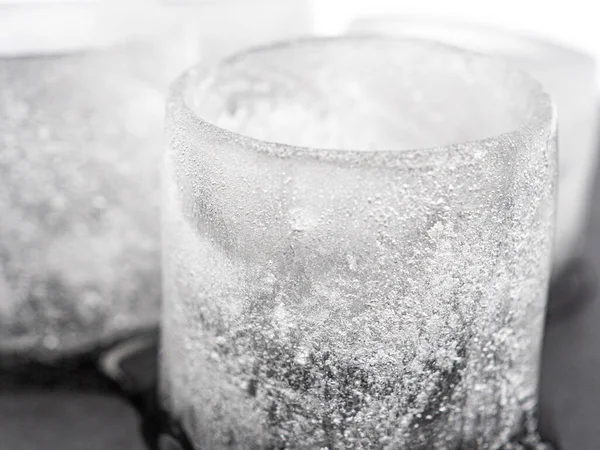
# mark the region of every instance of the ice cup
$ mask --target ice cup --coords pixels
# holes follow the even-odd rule
[[[553,276],[558,277],[575,260],[581,257],[585,246],[585,235],[598,159],[598,115],[597,75],[595,61],[590,55],[554,42],[508,30],[446,19],[412,16],[362,18],[350,25],[349,32],[354,34],[363,33],[430,39],[503,58],[525,70],[541,81],[556,103],[559,120],[559,176],[556,238],[554,252]]]
[[[170,421],[180,425],[198,448],[391,448],[422,449],[499,448],[511,441],[534,438],[538,369],[553,237],[556,172],[556,117],[551,99],[535,79],[494,59],[422,40],[375,37],[342,37],[293,41],[240,53],[213,66],[200,65],[181,76],[172,87],[168,103],[164,168],[163,235],[164,300],[162,326],[160,399]]]
[[[187,67],[200,59],[211,59],[250,44],[303,33],[308,27],[308,12],[303,1],[255,0],[249,1],[225,0],[218,1],[138,2],[1,2],[0,7],[0,363],[52,360],[88,351],[118,338],[157,325],[160,299],[159,164],[163,140],[164,106],[168,84]]]

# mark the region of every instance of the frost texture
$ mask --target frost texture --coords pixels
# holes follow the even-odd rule
[[[326,448],[450,449],[469,448],[503,448],[518,433],[535,427],[537,376],[550,259],[555,181],[555,125],[550,101],[531,80],[500,65],[417,42],[366,40],[295,44],[234,59],[208,74],[201,71],[179,81],[169,105],[164,222],[165,301],[163,322],[162,389],[164,403],[201,449]],[[184,102],[209,122],[262,139],[323,148],[398,149],[455,143],[513,131],[484,141],[421,150],[385,151],[311,150],[249,140],[197,120]]]
[[[133,45],[82,53],[0,58],[0,250],[0,351],[24,351],[45,354],[61,353],[83,348],[109,336],[113,337],[138,327],[150,325],[156,321],[160,295],[158,177],[157,162],[160,158],[164,94],[167,83],[166,74],[154,69],[163,59],[152,45]]]
[[[159,240],[159,184],[158,169],[163,140],[165,94],[168,84],[185,68],[202,58],[211,60],[243,46],[305,31],[308,14],[304,0],[259,0],[251,2],[238,0],[231,2],[184,2],[178,5],[143,7],[143,11],[127,8],[117,13],[103,7],[86,9],[84,15],[95,25],[89,30],[75,25],[66,32],[85,32],[85,36],[73,36],[77,46],[82,42],[102,47],[107,42],[124,42],[101,50],[86,49],[78,52],[59,50],[42,55],[7,56],[0,53],[0,353],[9,352],[41,359],[85,350],[143,326],[156,325],[160,293]],[[69,14],[76,10],[52,5],[46,12],[42,6],[23,14],[7,15],[2,50],[13,51],[13,46],[52,49],[72,43],[50,26],[64,21],[73,24]],[[27,32],[36,16],[45,22],[33,25],[34,32]],[[10,18],[27,22],[20,28]],[[49,42],[35,42],[45,35]],[[9,32],[17,29],[17,38]]]
[[[541,81],[552,96],[557,106],[559,121],[559,176],[557,226],[554,254],[554,271],[561,271],[582,250],[582,236],[586,225],[598,157],[598,113],[595,63],[590,56],[559,45],[506,31],[474,25],[443,20],[411,18],[391,18],[387,19],[361,19],[350,27],[351,31],[433,39],[460,47],[501,57],[528,71]]]

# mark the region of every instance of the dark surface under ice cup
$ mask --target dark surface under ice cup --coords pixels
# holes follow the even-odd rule
[[[438,449],[481,447],[500,448],[535,426],[538,369],[550,266],[556,169],[555,114],[549,97],[534,79],[497,61],[429,42],[405,39],[355,37],[286,43],[237,55],[214,67],[193,69],[175,83],[168,105],[163,222],[165,282],[160,365],[160,405],[200,449],[363,446]]]

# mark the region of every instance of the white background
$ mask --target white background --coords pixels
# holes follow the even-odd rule
[[[343,32],[352,20],[361,16],[397,14],[423,15],[471,21],[538,35],[588,52],[600,62],[600,0],[413,0],[305,0],[311,3],[314,14],[314,24],[318,33],[333,34]],[[71,2],[96,2],[100,1],[129,2],[156,2],[160,0],[0,0],[0,4]],[[162,0],[175,2],[190,0]],[[195,0],[200,2],[209,0]],[[289,0],[278,0],[284,2]]]
[[[600,60],[600,0],[540,0],[501,0],[497,1],[475,0],[311,0],[314,13],[316,30],[322,33],[338,33],[343,31],[350,21],[361,15],[412,14],[451,18],[498,26],[538,35],[588,52],[594,55],[597,61]]]

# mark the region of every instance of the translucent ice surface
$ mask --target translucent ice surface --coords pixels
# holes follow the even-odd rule
[[[349,28],[354,33],[373,33],[398,36],[426,38],[501,57],[529,72],[541,81],[552,96],[557,106],[559,121],[559,177],[557,227],[554,254],[554,271],[562,270],[570,259],[579,256],[583,246],[582,236],[587,221],[593,183],[598,157],[598,99],[596,83],[596,67],[592,57],[561,45],[503,30],[440,19],[412,17],[366,18],[358,21]]]
[[[26,358],[47,358],[81,351],[157,322],[160,296],[159,217],[159,167],[162,148],[165,95],[169,83],[186,67],[204,58],[211,58],[255,42],[298,33],[307,25],[303,1],[293,1],[284,8],[279,0],[180,3],[171,7],[148,6],[125,8],[73,3],[0,6],[0,360],[5,353],[16,353]],[[253,32],[245,23],[253,16],[258,31]]]
[[[165,285],[161,390],[163,403],[201,449],[326,448],[450,449],[459,448],[500,448],[519,433],[535,426],[537,376],[552,240],[556,167],[555,117],[551,101],[536,81],[495,61],[423,41],[376,38],[345,38],[302,41],[238,55],[211,69],[198,67],[176,82],[168,105],[163,226]]]
[[[2,300],[0,311],[0,348],[14,347],[14,351],[35,351],[39,348],[68,350],[71,346],[85,347],[106,334],[117,334],[135,327],[152,324],[156,319],[159,295],[158,200],[156,196],[161,136],[160,119],[163,115],[163,90],[167,81],[153,69],[161,60],[152,47],[134,45],[76,54],[0,58],[0,232],[0,296]]]

